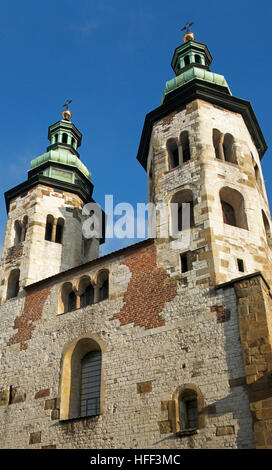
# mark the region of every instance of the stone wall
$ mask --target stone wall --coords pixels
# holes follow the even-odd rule
[[[160,267],[157,262],[156,245],[153,241],[146,241],[35,284],[23,290],[18,297],[2,303],[0,314],[1,325],[0,448],[42,448],[46,447],[73,448],[254,448],[251,415],[247,393],[243,380],[245,376],[239,332],[235,292],[233,288],[216,291],[202,284],[185,284],[182,275]],[[60,420],[60,411],[64,398],[61,394],[64,355],[70,345],[83,338],[94,338],[103,345],[102,365],[103,375],[103,414],[94,417]],[[110,271],[110,292],[108,300],[63,314],[58,314],[59,291],[62,284],[68,280],[75,284],[84,273],[93,277],[101,267]],[[187,436],[175,431],[171,411],[176,389],[190,383],[200,391],[203,398],[201,404],[202,427]],[[11,399],[11,392],[16,390],[17,402]]]
[[[161,236],[166,226],[171,227],[170,208],[166,211],[165,215],[157,218],[157,235],[162,238],[159,261],[162,266],[171,266],[173,271],[179,270],[178,256],[181,252],[197,250],[202,247],[202,254],[197,253],[198,262],[192,275],[197,282],[210,282],[214,284],[227,281],[239,276],[238,258],[243,260],[245,274],[261,271],[271,283],[271,250],[269,246],[262,217],[262,211],[266,214],[271,229],[271,217],[262,175],[260,159],[251,137],[241,115],[197,99],[156,123],[153,128],[147,166],[147,172],[152,165],[153,179],[152,200],[159,207],[164,204],[168,207],[174,194],[182,189],[191,190],[193,194],[195,227],[188,233],[189,240],[182,234],[174,240]],[[224,224],[219,194],[222,188],[234,189],[240,193],[244,199],[245,213],[248,225],[247,229]],[[189,132],[189,136],[191,156],[190,160],[175,168],[169,170],[167,142],[171,137],[178,140],[180,133],[185,130]],[[234,136],[237,164],[216,159],[213,143],[213,129],[219,129],[223,134],[230,133]],[[259,180],[255,176],[253,159],[259,169]]]
[[[22,287],[65,270],[89,260],[95,258],[99,255],[99,242],[95,240],[92,244],[92,248],[88,253],[88,258],[84,258],[82,232],[82,213],[83,201],[76,195],[63,191],[57,191],[52,188],[40,184],[10,202],[5,240],[2,255],[2,297],[5,298],[8,275],[13,268],[20,268],[20,286]],[[58,218],[64,218],[64,225],[62,243],[45,240],[45,228],[48,215],[52,215],[57,222]],[[28,216],[28,223],[25,241],[14,246],[15,232],[14,223],[26,215]]]

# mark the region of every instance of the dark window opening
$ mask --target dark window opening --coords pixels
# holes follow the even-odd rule
[[[108,298],[109,292],[109,284],[108,279],[106,279],[103,284],[101,288],[99,290],[99,299],[100,301],[105,300]]]
[[[72,311],[76,310],[77,306],[76,308],[76,295],[73,291],[69,293],[68,298],[68,311]]]
[[[181,133],[180,138],[180,142],[182,147],[183,161],[184,162],[190,160],[190,150],[189,139],[189,135],[188,131],[185,131]]]
[[[232,206],[229,204],[223,201],[221,201],[222,206],[223,218],[224,223],[229,225],[236,226],[237,226],[235,214],[235,212]]]
[[[81,308],[86,306],[94,304],[94,289],[92,285],[88,285],[85,291],[80,297],[80,306]]]
[[[62,143],[68,144],[67,143],[68,139],[68,135],[65,133],[63,133],[62,136]]]
[[[174,168],[178,166],[179,164],[179,155],[178,148],[177,148],[172,151],[172,168]]]
[[[14,269],[16,270],[12,270],[10,274],[8,279],[7,292],[6,298],[7,300],[13,298],[17,297],[17,296],[19,292],[19,286],[20,270],[18,269]]]
[[[232,135],[230,134],[225,134],[223,144],[223,150],[225,161],[233,163],[237,163],[234,151],[234,139]]]
[[[62,243],[62,231],[63,227],[59,225],[57,225],[56,228],[56,243]]]
[[[181,262],[181,272],[184,273],[188,271],[188,263],[187,254],[184,254],[180,256]]]
[[[190,58],[188,55],[184,57],[184,60],[185,66],[190,64]]]
[[[28,216],[24,216],[23,220],[22,229],[21,240],[24,241],[25,241],[28,225]]]
[[[195,62],[200,64],[201,62],[201,57],[200,56],[196,54],[195,57]]]
[[[179,399],[179,410],[180,426],[181,430],[191,429],[195,429],[199,427],[198,404],[196,392],[188,389],[183,392]]]
[[[101,351],[92,351],[85,355],[81,361],[81,387],[80,400],[80,413],[81,417],[86,416],[94,416],[100,414],[100,394],[101,372]]]
[[[220,197],[222,209],[222,214],[224,223],[229,225],[248,230],[247,217],[246,215],[244,199],[241,193],[229,187],[223,187],[220,191]]]
[[[265,214],[263,210],[262,213],[263,222],[266,236],[266,238],[267,242],[270,247],[271,249],[272,247],[272,240],[271,233],[270,224],[268,220],[268,219]]]
[[[59,218],[57,222],[56,229],[55,242],[60,244],[62,243],[63,235],[64,223],[64,219],[60,218]]]
[[[45,240],[50,241],[52,240],[52,238],[53,224],[51,222],[47,222],[46,224],[45,239]]]
[[[178,210],[178,230],[180,231],[185,230],[194,226],[194,210],[193,201],[188,201],[190,202],[186,202],[181,205]],[[184,214],[185,209],[183,205],[184,204],[190,204],[190,219],[188,228],[187,225],[187,220],[185,220],[185,212]]]
[[[197,404],[197,400],[193,399],[195,400],[189,400],[186,402],[187,416],[187,427],[190,428],[197,428],[198,426],[198,417]]]
[[[245,271],[244,266],[244,261],[241,259],[237,259],[238,269],[240,272],[244,272]]]
[[[16,245],[21,242],[22,236],[22,223],[21,225],[20,221],[16,220],[14,226],[15,232],[14,245]]]
[[[170,170],[179,166],[179,153],[177,144],[175,139],[173,138],[172,138],[167,141],[167,144],[168,157],[169,165],[169,170]]]

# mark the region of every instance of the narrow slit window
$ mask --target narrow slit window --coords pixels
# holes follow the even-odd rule
[[[167,141],[168,161],[169,170],[170,170],[179,166],[179,152],[177,144],[175,139],[173,138],[172,138]]]
[[[200,55],[196,54],[195,57],[195,62],[199,64],[201,63],[201,59]]]
[[[92,285],[90,283],[86,288],[84,292],[81,294],[80,299],[80,306],[81,308],[86,306],[89,305],[93,305],[94,303],[94,289]]]
[[[244,266],[244,261],[241,259],[237,259],[237,263],[239,272],[243,272],[245,271]]]
[[[179,415],[180,425],[181,431],[188,429],[195,429],[199,427],[198,405],[197,394],[192,390],[187,389],[183,393],[179,398]]]
[[[184,273],[188,271],[188,259],[187,254],[184,254],[180,256],[181,262],[181,272]]]
[[[54,219],[52,215],[48,215],[47,218],[46,223],[45,236],[45,240],[49,241],[53,241],[52,240],[53,227]]]
[[[12,270],[10,274],[8,279],[7,292],[6,298],[7,300],[13,298],[17,297],[17,296],[19,292],[19,288],[20,270],[18,269],[14,269],[16,270]]]
[[[188,132],[189,131],[185,131],[181,133],[180,137],[180,141],[182,149],[182,157],[183,163],[184,163],[190,160],[191,155],[190,154],[189,134]]]

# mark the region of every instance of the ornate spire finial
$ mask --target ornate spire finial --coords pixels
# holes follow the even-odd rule
[[[72,101],[73,100],[67,100],[65,104],[64,103],[63,107],[67,108],[62,111],[62,115],[63,119],[69,121],[71,119],[72,115],[71,111],[68,109],[69,105]]]
[[[194,40],[194,33],[190,32],[189,29],[194,23],[195,22],[190,22],[192,23],[186,23],[184,27],[180,30],[182,31],[186,30],[185,34],[183,35],[183,39],[184,43],[185,43],[191,40]]]

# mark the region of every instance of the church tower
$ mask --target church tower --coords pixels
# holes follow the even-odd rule
[[[1,299],[5,300],[16,296],[19,290],[25,286],[69,269],[96,258],[99,256],[99,244],[104,240],[94,239],[85,239],[82,234],[82,208],[87,202],[92,202],[93,185],[91,181],[91,173],[81,161],[78,149],[81,144],[82,135],[75,125],[71,121],[72,114],[68,107],[62,113],[62,119],[49,127],[48,136],[50,143],[45,153],[31,161],[31,168],[28,172],[28,179],[24,182],[6,192],[5,196],[8,218],[2,256],[2,287]]]
[[[160,106],[146,116],[137,158],[148,173],[148,199],[159,209],[163,206],[167,208],[157,220],[158,258],[161,265],[167,267],[173,275],[181,272],[184,282],[214,286],[256,272],[262,272],[267,280],[271,282],[271,219],[261,167],[261,160],[267,147],[250,102],[233,96],[224,77],[210,71],[212,57],[207,46],[195,40],[193,32],[187,31],[184,35],[183,44],[175,49],[171,64],[176,76],[166,83]],[[189,226],[184,223],[186,211],[190,218]],[[178,211],[175,225],[173,216],[175,207]]]

